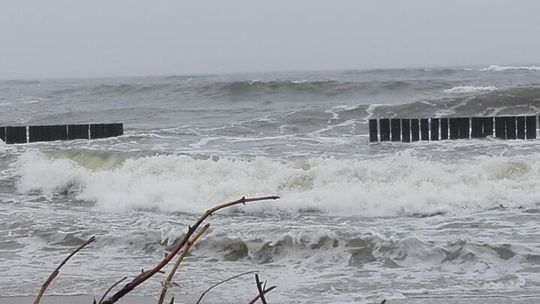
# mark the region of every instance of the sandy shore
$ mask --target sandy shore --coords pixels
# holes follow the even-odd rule
[[[43,297],[40,303],[45,304],[93,304],[93,296],[85,295],[78,295],[76,296],[47,296]],[[34,302],[35,297],[23,296],[19,296],[17,297],[0,297],[0,304],[30,304]],[[153,297],[131,296],[128,296],[116,303],[127,304],[149,304],[157,302]]]
[[[427,296],[416,296],[403,299],[388,299],[385,304],[430,304],[434,303],[451,304],[461,304],[465,303],[470,304],[523,304],[540,303],[540,295],[536,294],[510,294],[493,296],[469,295]],[[46,304],[91,304],[93,300],[93,296],[83,295],[76,296],[47,296],[42,299],[41,303]],[[123,304],[152,304],[157,302],[154,297],[134,296],[127,296],[116,303]],[[16,297],[0,297],[0,304],[30,304],[34,302],[34,297],[24,296]],[[186,302],[174,301],[178,304],[187,303],[191,304],[195,303],[197,299],[188,299]],[[220,303],[219,299],[208,299],[208,303]]]

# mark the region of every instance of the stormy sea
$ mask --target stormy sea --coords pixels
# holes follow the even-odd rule
[[[224,210],[209,218],[210,230],[196,243],[174,280],[179,284],[168,293],[185,304],[219,281],[246,271],[258,271],[261,278],[278,287],[266,296],[270,303],[380,303],[384,298],[393,303],[532,303],[540,299],[540,140],[473,139],[407,143],[369,143],[368,120],[372,118],[415,118],[526,115],[540,115],[540,66],[493,66],[455,68],[366,70],[54,80],[0,80],[0,125],[26,125],[123,122],[125,135],[108,139],[62,141],[0,146],[0,296],[33,296],[57,264],[84,240],[96,235],[96,241],[69,261],[46,293],[60,295],[100,295],[113,283],[125,276],[133,277],[156,264],[203,211],[219,203],[252,196],[280,195],[280,200],[259,202]],[[258,292],[251,276],[244,276],[211,290],[206,302],[248,303]],[[157,296],[165,275],[158,274],[135,290],[134,295]]]

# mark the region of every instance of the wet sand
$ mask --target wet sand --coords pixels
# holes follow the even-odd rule
[[[40,303],[43,304],[93,304],[94,296],[84,295],[77,295],[75,296],[44,296]],[[133,296],[127,296],[116,303],[123,304],[147,304],[154,303],[157,301],[153,297]],[[35,297],[27,296],[18,296],[16,297],[0,297],[0,304],[30,304],[34,302]]]
[[[531,293],[525,294],[518,294],[508,293],[508,294],[493,296],[469,295],[423,296],[415,296],[404,299],[387,299],[386,304],[430,304],[434,303],[449,304],[461,304],[465,303],[470,304],[523,304],[540,303],[540,294]],[[94,297],[87,295],[78,295],[76,296],[45,296],[40,303],[45,304],[80,304],[85,303],[92,304]],[[127,296],[116,303],[122,304],[152,304],[157,302],[156,298],[149,296]],[[34,302],[34,297],[26,296],[18,296],[16,297],[0,297],[0,304],[30,304]],[[184,301],[175,301],[176,304],[193,304],[198,300],[191,298]],[[220,303],[220,299],[207,299],[207,303]]]

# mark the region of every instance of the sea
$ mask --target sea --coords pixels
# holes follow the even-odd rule
[[[214,205],[246,197],[278,195],[280,200],[255,202],[219,211],[206,221],[211,225],[178,269],[173,288],[167,293],[178,303],[190,303],[212,285],[243,272],[257,271],[261,279],[276,288],[266,295],[269,303],[377,303],[392,303],[535,303],[540,297],[540,140],[470,139],[407,143],[391,142],[369,143],[368,120],[374,118],[415,118],[526,115],[540,115],[540,65],[506,66],[497,65],[449,68],[358,70],[78,79],[0,81],[0,125],[27,125],[123,122],[125,135],[113,138],[8,145],[0,144],[0,296],[35,296],[48,275],[72,250],[94,235],[97,240],[73,257],[62,269],[46,294],[101,296],[108,287],[126,275],[129,279],[156,265],[204,211]],[[248,303],[258,292],[252,273],[228,281],[210,291],[202,303]],[[166,274],[159,273],[130,293],[142,296],[158,296]]]

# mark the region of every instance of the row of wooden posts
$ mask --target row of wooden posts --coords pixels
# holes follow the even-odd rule
[[[16,126],[0,127],[0,139],[8,144],[19,144],[31,142],[37,142],[63,140],[86,139],[95,139],[113,137],[123,135],[123,123],[111,123],[109,124],[82,124],[60,125],[23,126]]]
[[[535,116],[505,116],[501,117],[480,117],[456,118],[403,119],[401,118],[383,119],[369,119],[369,134],[370,142],[388,141],[401,142],[430,141],[453,139],[482,138],[492,136],[502,139],[535,139],[537,136],[537,124],[538,118]]]

